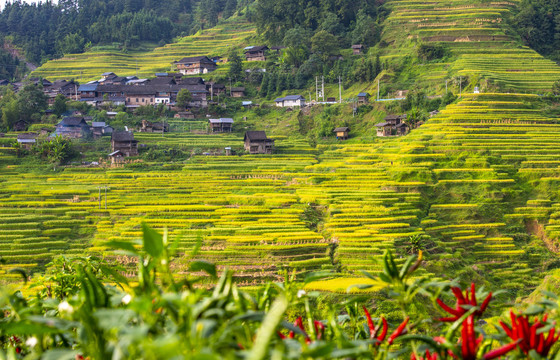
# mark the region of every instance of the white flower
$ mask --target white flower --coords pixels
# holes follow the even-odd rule
[[[38,341],[39,340],[35,337],[31,337],[26,340],[26,345],[31,348],[35,347],[37,345]]]
[[[66,301],[62,301],[58,306],[58,309],[59,313],[66,313],[71,314],[74,310],[72,306]]]
[[[167,263],[167,260],[166,259],[162,259],[161,262],[161,263],[164,267]]]
[[[302,289],[297,292],[297,297],[300,298],[305,295],[306,295],[306,291]]]
[[[126,305],[129,304],[132,299],[132,296],[129,294],[125,295],[122,299],[122,303]]]

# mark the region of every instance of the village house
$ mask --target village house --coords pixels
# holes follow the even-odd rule
[[[364,92],[362,92],[358,94],[358,104],[359,106],[363,105],[367,105],[369,102],[369,94]]]
[[[274,140],[267,138],[265,131],[246,131],[244,138],[244,145],[245,151],[247,151],[251,154],[272,154],[274,150]]]
[[[245,56],[247,61],[266,61],[266,52],[270,49],[266,46],[253,46],[245,48]]]
[[[377,136],[380,137],[392,136],[393,125],[387,123],[387,122],[383,122],[375,125],[377,128]]]
[[[156,122],[154,123],[147,120],[142,120],[142,128],[141,126],[140,132],[158,133],[165,132],[169,132],[169,124],[160,122]]]
[[[35,143],[36,145],[38,134],[36,133],[24,133],[22,134],[18,134],[17,139],[17,143],[19,144],[25,149],[29,150]]]
[[[217,69],[217,64],[206,56],[198,56],[196,57],[186,57],[174,63],[177,67],[177,69],[181,74],[186,75],[205,74],[213,71]]]
[[[184,112],[179,112],[176,114],[174,116],[175,119],[182,119],[193,120],[195,119],[195,115],[191,112],[190,111],[186,111]]]
[[[82,139],[91,137],[92,135],[89,125],[86,122],[83,117],[65,117],[56,125],[56,129],[53,135],[58,135],[70,138],[77,139]]]
[[[338,127],[333,130],[333,131],[336,135],[336,139],[339,140],[347,140],[348,138],[348,134],[350,130],[349,127]]]
[[[245,88],[243,87],[232,87],[230,91],[232,97],[236,98],[240,98],[245,96]]]
[[[406,123],[402,122],[401,123],[395,126],[396,130],[396,134],[401,136],[406,135],[409,131],[409,127]]]
[[[277,98],[275,101],[277,107],[294,107],[298,106],[301,107],[305,106],[305,99],[303,96],[299,95],[290,95],[281,98]]]
[[[98,138],[103,136],[106,135],[111,135],[115,129],[104,122],[92,122],[91,128],[92,134],[94,138]]]
[[[209,119],[209,124],[210,130],[212,133],[223,132],[230,132],[232,131],[232,127],[234,122],[232,118],[221,118],[219,119]]]
[[[206,85],[207,90],[214,96],[217,96],[221,94],[225,94],[226,92],[226,87],[224,84],[220,84],[212,81],[213,82],[207,82]]]
[[[353,55],[358,55],[362,54],[365,50],[365,46],[360,44],[356,44],[358,45],[352,45]]]
[[[10,85],[10,82],[9,81],[4,79],[0,79],[0,86],[5,86]]]
[[[74,100],[78,100],[78,84],[71,81],[62,80],[58,80],[53,82],[50,86],[44,89],[45,94],[48,96],[48,104],[50,105],[54,104],[54,100],[57,95],[61,94],[67,98]]]
[[[138,141],[134,139],[134,134],[129,131],[116,131],[112,133],[111,144],[111,148],[113,153],[117,152],[117,151],[121,152],[123,156],[138,156]]]

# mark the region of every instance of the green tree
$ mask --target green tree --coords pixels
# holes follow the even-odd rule
[[[323,60],[328,60],[329,56],[335,54],[339,50],[339,46],[337,37],[331,34],[324,30],[320,30],[311,39],[311,48],[312,52],[319,54]]]
[[[176,100],[176,104],[181,108],[186,108],[191,100],[192,98],[192,94],[186,89],[181,89],[178,94]]]
[[[65,96],[61,94],[58,94],[55,98],[53,106],[53,110],[55,114],[59,117],[64,113],[67,111],[67,100]]]
[[[560,95],[560,79],[553,83],[552,90],[553,94],[557,96]]]
[[[63,39],[58,41],[56,45],[58,52],[65,55],[68,54],[73,54],[82,53],[84,50],[85,41],[83,37],[75,33],[67,34]]]
[[[1,119],[1,124],[3,129],[8,130],[12,127],[14,123],[18,121],[20,117],[20,113],[19,104],[16,96],[12,89],[5,87],[0,93],[3,97],[0,99]]]
[[[230,65],[230,69],[229,70],[228,75],[233,81],[237,81],[241,79],[242,79],[243,73],[243,62],[241,58],[237,52],[232,50],[228,58],[228,61]]]
[[[362,9],[357,13],[356,23],[353,31],[352,32],[352,39],[353,43],[362,45],[371,46],[375,44],[377,40],[377,30],[375,21],[366,13],[364,9]]]
[[[18,101],[21,113],[21,119],[28,121],[32,121],[32,119],[36,118],[39,113],[47,109],[47,97],[42,90],[42,89],[37,86],[31,84],[27,84],[18,94]]]

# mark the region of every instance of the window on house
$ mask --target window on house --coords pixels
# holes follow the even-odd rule
[[[140,99],[136,98],[136,102],[140,101],[138,100]]]

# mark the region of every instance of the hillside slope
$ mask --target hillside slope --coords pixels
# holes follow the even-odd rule
[[[201,31],[195,35],[182,38],[177,42],[150,50],[123,52],[117,48],[109,47],[99,47],[85,53],[69,55],[57,60],[49,61],[33,72],[31,76],[41,76],[50,80],[74,78],[85,82],[98,79],[101,74],[108,71],[114,72],[121,76],[137,75],[141,77],[153,76],[157,72],[168,72],[172,70],[172,63],[184,57],[205,55],[214,56],[227,56],[228,47],[239,47],[244,45],[247,38],[255,34],[255,29],[253,25],[240,19],[232,18],[226,22],[211,29]]]
[[[560,79],[560,69],[554,62],[544,58],[533,50],[524,46],[504,19],[514,10],[520,0],[493,2],[480,0],[476,1],[457,0],[431,1],[391,0],[385,4],[393,10],[385,23],[383,41],[386,46],[383,50],[383,59],[390,62],[399,63],[402,67],[392,79],[395,89],[406,89],[416,85],[428,89],[445,89],[446,80],[450,81],[449,86],[455,85],[451,80],[460,76],[468,77],[470,81],[468,89],[478,86],[483,90],[490,89],[502,92],[541,93],[549,92],[554,81]],[[422,62],[416,61],[416,51],[420,44],[435,44],[444,45],[451,54],[442,59]]]

